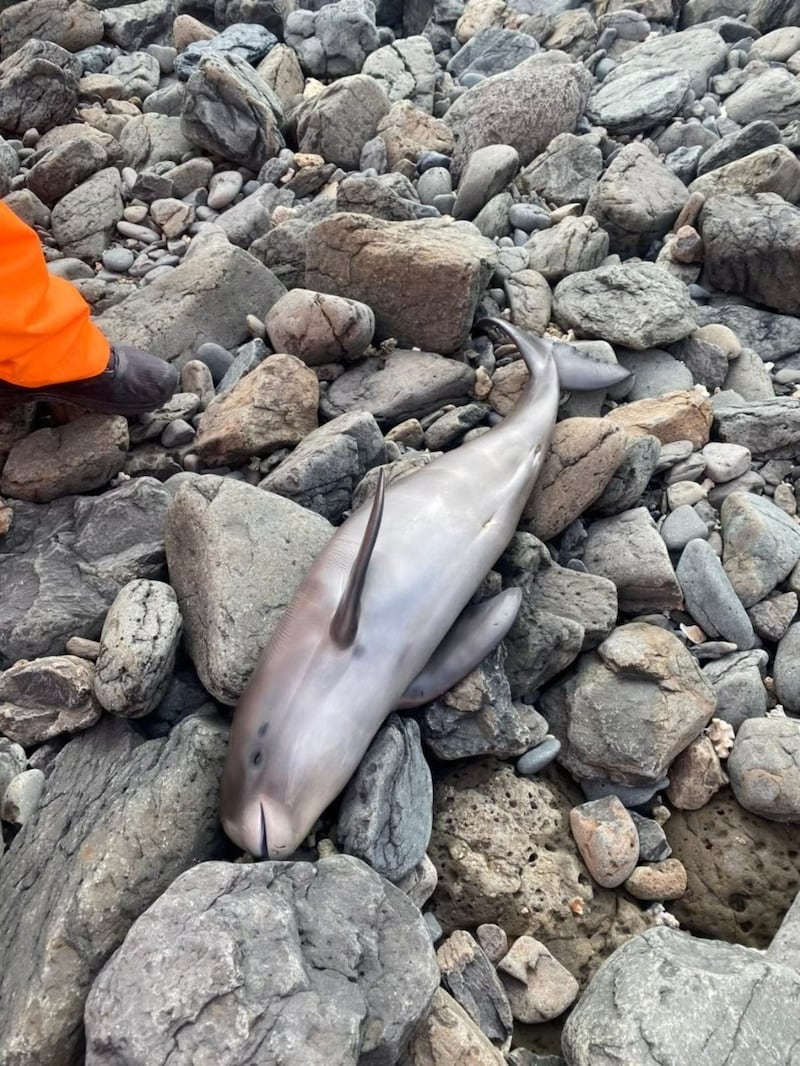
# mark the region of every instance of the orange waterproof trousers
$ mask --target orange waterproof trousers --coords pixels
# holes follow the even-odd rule
[[[0,380],[19,386],[34,387],[83,379],[100,373],[107,367],[110,351],[108,341],[90,319],[90,309],[76,288],[67,281],[48,273],[37,235],[4,204],[0,202]]]

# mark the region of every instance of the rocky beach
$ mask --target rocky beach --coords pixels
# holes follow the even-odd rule
[[[0,409],[0,1066],[800,1066],[800,615],[800,1],[788,0],[360,0],[140,0],[0,0],[0,199],[37,231],[50,272],[75,284],[111,342],[139,346],[176,365],[181,383],[163,408],[131,419],[42,402]],[[291,860],[252,862],[221,831],[220,784],[233,708],[304,575],[346,517],[377,491],[489,431],[513,411],[529,376],[514,344],[478,323],[498,317],[632,373],[610,389],[563,392],[548,455],[514,536],[476,593],[476,602],[518,588],[522,606],[506,638],[456,686],[416,711],[389,715],[347,786]]]

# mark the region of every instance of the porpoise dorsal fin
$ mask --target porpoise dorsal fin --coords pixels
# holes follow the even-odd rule
[[[347,584],[332,619],[329,632],[332,639],[339,647],[346,648],[354,642],[357,633],[361,598],[368,568],[382,519],[385,481],[384,470],[380,469],[371,510],[362,541],[352,567]]]

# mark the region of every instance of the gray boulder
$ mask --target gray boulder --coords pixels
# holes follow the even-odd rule
[[[383,726],[368,749],[342,797],[336,833],[343,851],[361,859],[383,876],[395,883],[408,876],[424,858],[432,827],[432,778],[420,744],[420,731],[416,720],[392,714]]]
[[[675,757],[699,735],[714,713],[715,701],[713,690],[701,673],[694,659],[674,634],[651,625],[636,622],[618,627],[595,651],[582,656],[573,674],[549,688],[542,700],[542,709],[562,747],[558,759],[573,775],[583,779],[607,781],[637,787],[662,780]]]
[[[561,325],[576,330],[579,336],[602,339],[638,350],[667,344],[687,336],[696,328],[693,304],[684,285],[654,264],[646,262],[628,262],[605,266],[565,278],[557,285],[554,294],[554,316]]]
[[[275,494],[263,492],[251,485],[210,475],[189,479],[178,491],[167,516],[166,547],[171,582],[176,592],[184,620],[186,645],[205,688],[224,704],[235,704],[275,626],[313,560],[329,539],[333,529],[324,519]]]
[[[571,1066],[657,1066],[668,1061],[684,1063],[701,1062],[706,1066],[752,1066],[756,1063],[792,1066],[800,1033],[800,1020],[782,1007],[800,992],[800,976],[791,968],[748,948],[717,941],[697,939],[677,930],[662,927],[646,931],[619,949],[601,968],[568,1019],[563,1032],[563,1050]]]
[[[382,433],[373,415],[363,410],[341,415],[308,434],[287,458],[260,482],[259,487],[286,497],[336,523],[342,519],[351,506],[353,490],[368,470],[383,463],[385,458],[385,447]]]
[[[534,55],[512,69],[485,79],[459,96],[447,111],[446,118],[456,137],[456,150],[453,159],[453,171],[457,177],[475,150],[489,144],[500,143],[515,146],[524,166],[543,151],[556,135],[563,132],[572,132],[585,106],[592,79],[582,65],[553,61]]]
[[[252,313],[262,318],[285,290],[272,273],[247,252],[228,243],[220,233],[203,239],[195,238],[190,251],[179,266],[110,308],[98,317],[98,326],[115,342],[132,344],[180,364],[193,358],[198,345],[211,340],[227,348],[233,348],[247,340],[246,315]]]
[[[467,400],[474,381],[474,371],[465,365],[430,352],[396,349],[384,356],[372,357],[338,377],[321,400],[321,410],[329,418],[348,412],[369,411],[380,426],[391,426],[413,417],[421,417],[448,403],[462,403]]]
[[[78,101],[78,81],[82,70],[80,61],[56,44],[34,38],[27,41],[16,51],[0,63],[0,129],[21,135],[33,126],[43,133],[70,121]]]
[[[38,811],[12,842],[0,868],[0,919],[4,933],[0,946],[0,1060],[26,1066],[69,1066],[77,1060],[81,1043],[84,1002],[95,977],[123,940],[134,918],[152,904],[179,874],[203,859],[217,857],[222,845],[217,812],[217,797],[226,744],[226,729],[218,720],[194,717],[183,721],[168,738],[144,742],[126,724],[109,718],[70,742],[58,756],[50,771]]]
[[[136,578],[159,578],[164,566],[164,522],[169,495],[162,485],[150,478],[137,478],[97,497],[66,497],[46,505],[16,503],[11,529],[0,541],[0,668],[7,667],[18,659],[60,653],[70,635],[95,638],[99,635],[106,612],[122,585]]]
[[[229,161],[256,168],[275,156],[285,144],[280,126],[283,116],[282,105],[264,80],[260,79],[246,60],[232,53],[222,55],[211,52],[203,56],[187,82],[181,119],[182,130],[187,139],[202,149]]]
[[[405,895],[351,856],[332,856],[313,863],[203,864],[183,875],[138,919],[120,950],[95,982],[86,1007],[87,1066],[125,1062],[162,1060],[178,1044],[188,1061],[199,1062],[210,1055],[218,1066],[250,1066],[278,1059],[288,1066],[329,1066],[333,1063],[360,1063],[387,1066],[396,1063],[418,1022],[424,1017],[440,979],[430,938],[418,909]]]

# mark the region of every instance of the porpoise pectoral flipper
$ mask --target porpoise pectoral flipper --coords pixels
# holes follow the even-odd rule
[[[506,590],[489,599],[465,608],[424,669],[409,686],[398,705],[398,709],[410,709],[431,701],[447,691],[483,661],[494,649],[508,632],[517,616],[522,596],[519,588],[514,587]]]

